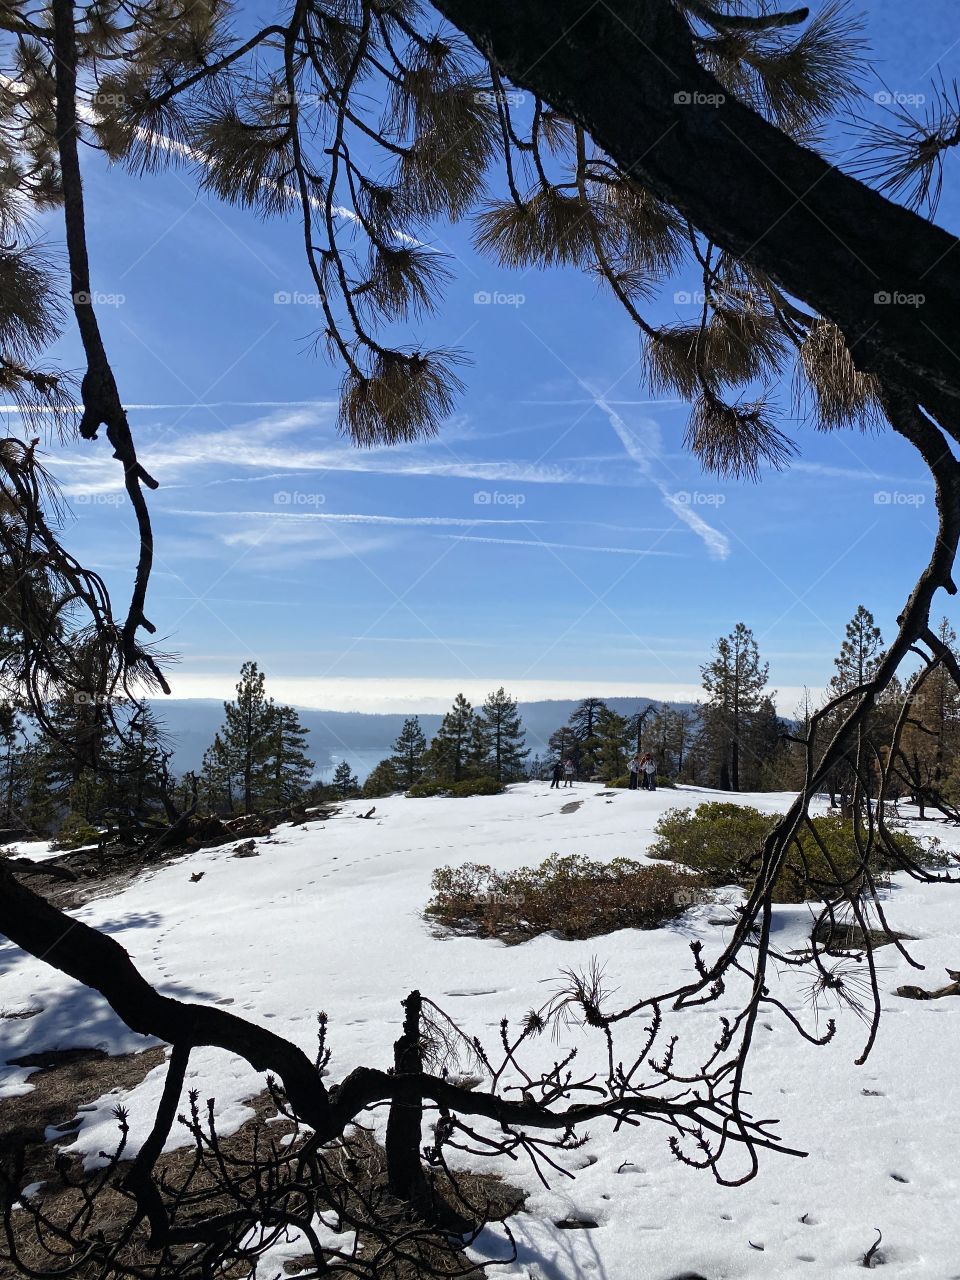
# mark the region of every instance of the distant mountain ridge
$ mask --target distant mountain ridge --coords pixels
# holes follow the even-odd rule
[[[320,710],[298,707],[297,711],[309,735],[309,752],[322,776],[328,774],[341,759],[347,759],[362,781],[380,759],[388,755],[405,719],[414,713],[376,713]],[[215,699],[153,699],[153,709],[165,726],[174,753],[172,767],[176,773],[200,769],[203,754],[223,721],[223,702]],[[548,737],[564,723],[581,700],[559,699],[518,703],[532,757],[546,754]],[[630,715],[652,703],[663,705],[659,700],[639,695],[631,698],[615,697],[604,699],[611,708],[622,715]],[[423,731],[429,742],[439,727],[443,715],[436,713],[418,714]],[[677,709],[690,709],[695,705],[686,701],[666,704]]]

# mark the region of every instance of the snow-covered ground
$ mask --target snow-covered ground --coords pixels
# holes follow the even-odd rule
[[[559,791],[531,782],[489,799],[379,799],[373,820],[356,818],[372,802],[352,802],[326,824],[284,828],[258,843],[259,857],[234,859],[232,845],[202,851],[156,870],[116,895],[89,903],[79,917],[117,937],[150,981],[168,995],[225,1005],[290,1037],[312,1054],[319,1008],[329,1015],[332,1080],[358,1065],[389,1066],[406,993],[417,986],[493,1049],[501,1016],[517,1019],[546,1000],[560,971],[600,961],[618,1006],[672,985],[691,968],[689,942],[701,937],[708,958],[728,935],[728,913],[714,905],[695,906],[673,925],[649,933],[627,930],[577,943],[543,936],[515,948],[475,938],[436,938],[421,916],[434,867],[471,860],[504,869],[538,862],[554,851],[602,858],[642,856],[663,810],[715,797],[694,789],[611,795],[588,783]],[[809,1151],[806,1160],[765,1152],[757,1179],[730,1189],[674,1160],[661,1125],[643,1125],[616,1133],[596,1122],[586,1145],[564,1159],[577,1179],[556,1178],[548,1192],[522,1163],[502,1170],[531,1196],[513,1223],[522,1256],[504,1275],[542,1280],[661,1280],[692,1272],[713,1279],[854,1277],[879,1227],[889,1276],[960,1280],[958,1031],[960,999],[913,1002],[893,994],[902,981],[941,986],[945,967],[960,968],[960,888],[921,886],[897,876],[886,907],[892,926],[916,938],[910,952],[927,967],[920,975],[888,947],[879,954],[885,1013],[875,1050],[864,1067],[854,1066],[865,1028],[848,1010],[838,1012],[839,1034],[825,1049],[808,1046],[779,1015],[761,1019],[750,1074],[759,1116],[779,1116],[784,1144]],[[0,947],[0,1012],[42,1009],[34,1018],[0,1021],[0,1096],[29,1090],[29,1072],[5,1063],[25,1052],[85,1045],[122,1053],[148,1044],[120,1024],[101,999],[4,942]],[[212,1049],[194,1054],[190,1084],[217,1098],[222,1133],[242,1122],[263,1080],[246,1065]],[[113,1094],[86,1111],[73,1148],[92,1158],[114,1141]],[[146,1134],[162,1084],[161,1067],[128,1096],[134,1147]],[[717,1015],[738,1007],[734,988],[714,1007],[681,1015],[694,1046],[713,1041]],[[579,1044],[578,1068],[603,1070],[603,1045],[593,1034],[571,1027],[561,1036],[561,1048]],[[790,947],[810,918],[806,907],[777,908],[778,944]],[[801,985],[787,975],[777,993],[790,1008],[809,1019]],[[960,850],[960,832],[931,822],[909,824],[918,835],[937,834],[947,847]],[[617,1042],[624,1058],[642,1042],[645,1024],[625,1024]],[[790,796],[767,794],[738,797],[771,813],[784,811]],[[551,1063],[560,1051],[547,1035],[534,1046],[532,1063]],[[553,1222],[574,1216],[594,1219],[596,1230],[561,1230]],[[584,802],[574,813],[560,811],[573,798]]]

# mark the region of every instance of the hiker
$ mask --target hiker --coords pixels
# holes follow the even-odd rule
[[[656,762],[652,754],[648,753],[643,764],[644,778],[644,788],[652,791],[656,791],[656,785],[657,767]]]
[[[572,760],[568,758],[565,762],[564,767],[565,786],[572,787],[575,776],[575,768]]]
[[[638,751],[631,759],[628,766],[629,772],[629,789],[633,790],[638,789],[639,776],[641,765],[641,757]]]
[[[552,780],[550,785],[550,789],[559,788],[560,786],[562,771],[562,760],[558,757],[553,767],[552,774]]]

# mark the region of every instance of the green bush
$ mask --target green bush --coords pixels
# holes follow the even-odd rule
[[[504,792],[504,786],[492,777],[479,777],[455,782],[430,781],[425,779],[419,781],[407,790],[406,796],[416,798],[437,796],[460,797],[495,795]]]
[[[101,835],[100,831],[93,827],[84,816],[71,810],[65,817],[56,836],[50,841],[52,849],[71,851],[89,845],[97,844]]]
[[[659,838],[648,850],[649,857],[669,860],[695,870],[714,884],[736,883],[749,888],[755,879],[764,840],[781,815],[768,815],[754,808],[726,802],[708,802],[695,809],[673,809],[663,815],[654,829]],[[843,896],[843,883],[853,877],[860,861],[852,823],[833,814],[812,819],[814,834],[806,824],[800,829],[774,887],[773,901],[794,903],[813,898]],[[907,856],[922,864],[930,862],[929,852],[912,836],[900,828],[890,832]],[[872,856],[871,871],[878,875],[896,868],[896,862],[884,849],[877,847]]]
[[[608,863],[593,862],[579,855],[561,857],[555,853],[538,866],[500,873],[488,865],[467,863],[459,867],[440,867],[432,877],[433,894],[424,914],[450,932],[519,942],[551,930],[568,939],[587,938],[625,928],[649,929],[679,915],[706,892],[702,878],[670,867],[652,866],[621,858]]]

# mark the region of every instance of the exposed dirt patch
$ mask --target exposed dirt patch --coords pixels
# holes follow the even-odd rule
[[[86,1224],[78,1234],[87,1245],[102,1231],[102,1239],[109,1243],[123,1235],[133,1216],[133,1201],[120,1187],[129,1163],[119,1163],[107,1180],[101,1171],[84,1172],[80,1158],[59,1156],[57,1141],[43,1141],[57,1129],[67,1140],[79,1125],[76,1112],[112,1088],[133,1088],[165,1055],[162,1047],[112,1059],[95,1050],[79,1050],[59,1054],[55,1065],[43,1066],[30,1078],[36,1087],[31,1094],[0,1102],[0,1168],[10,1168],[17,1149],[25,1148],[26,1161],[19,1185],[43,1184],[31,1198],[49,1223],[67,1224],[83,1207],[91,1192]],[[458,1244],[450,1241],[484,1221],[502,1220],[523,1206],[524,1194],[493,1175],[457,1173],[455,1184],[442,1171],[432,1175],[435,1228],[411,1236],[399,1257],[384,1263],[382,1280],[418,1280],[426,1273],[484,1280],[484,1272],[472,1268]],[[161,1156],[156,1172],[167,1191],[187,1185],[203,1217],[229,1212],[237,1207],[230,1195],[221,1190],[217,1169],[238,1170],[260,1150],[282,1150],[295,1131],[294,1123],[277,1112],[274,1100],[267,1090],[247,1102],[254,1115],[229,1137],[218,1140],[218,1155],[205,1165],[193,1143]],[[384,1227],[390,1235],[407,1235],[414,1225],[408,1206],[388,1196],[384,1150],[365,1129],[351,1132],[326,1153],[329,1195],[349,1208],[358,1223],[357,1242],[362,1257],[377,1253],[384,1245]],[[10,1255],[0,1240],[0,1276],[24,1274],[23,1268],[61,1268],[74,1251],[60,1240],[55,1261],[40,1242],[32,1213],[17,1211],[12,1218],[20,1266],[15,1272],[4,1269]],[[162,1278],[175,1255],[164,1259],[148,1248],[144,1228],[137,1228],[120,1251],[123,1263]],[[216,1271],[224,1280],[239,1280],[250,1273],[249,1263],[227,1264]],[[311,1256],[286,1263],[285,1272],[292,1276],[316,1266]],[[363,1226],[369,1207],[376,1206],[376,1225]],[[297,1147],[306,1139],[302,1130],[295,1142]],[[54,1055],[32,1055],[53,1062]]]
[[[583,805],[584,801],[582,800],[576,800],[565,803],[561,806],[560,813],[567,814],[575,812]]]
[[[102,1050],[78,1048],[25,1055],[10,1061],[17,1065],[39,1067],[28,1079],[33,1090],[15,1097],[0,1099],[0,1165],[9,1166],[19,1151],[24,1150],[24,1179],[26,1183],[44,1182],[55,1176],[56,1144],[45,1140],[46,1129],[56,1129],[66,1135],[79,1128],[78,1110],[114,1089],[131,1089],[141,1082],[149,1072],[164,1059],[164,1048],[159,1046],[134,1054],[111,1057]]]

